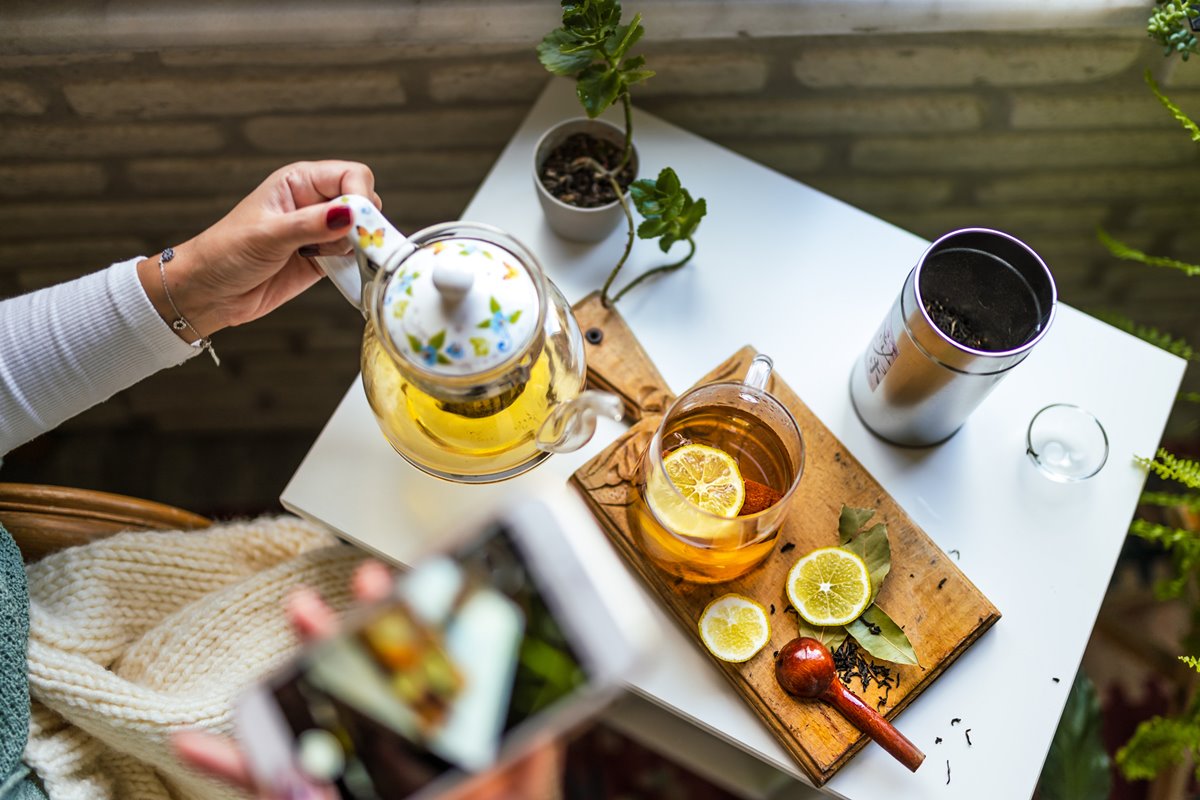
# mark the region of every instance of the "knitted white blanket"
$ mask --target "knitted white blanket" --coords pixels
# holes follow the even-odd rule
[[[31,601],[28,661],[33,714],[25,761],[39,772],[53,800],[182,800],[242,797],[239,793],[183,768],[172,756],[168,739],[171,731],[189,728],[231,733],[233,700],[249,682],[280,664],[298,645],[282,611],[285,595],[300,583],[316,589],[340,613],[350,605],[349,577],[363,554],[338,543],[325,531],[291,516],[217,526],[202,532],[127,533],[53,555],[27,568]]]

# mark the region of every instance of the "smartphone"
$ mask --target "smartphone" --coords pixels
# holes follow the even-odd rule
[[[516,757],[544,737],[561,734],[596,712],[620,692],[621,681],[650,647],[656,626],[640,591],[578,498],[566,491],[523,495],[501,507],[487,522],[458,541],[422,559],[397,579],[393,597],[349,616],[340,634],[305,648],[292,663],[245,693],[236,706],[236,731],[259,784],[285,796],[298,787],[332,787],[336,796],[350,800],[424,799],[437,796],[467,776]]]

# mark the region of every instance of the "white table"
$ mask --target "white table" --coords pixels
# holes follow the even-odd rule
[[[697,258],[685,269],[637,290],[622,302],[622,313],[672,387],[681,391],[744,343],[768,352],[795,391],[942,548],[961,552],[960,567],[1003,613],[1002,620],[897,718],[898,727],[929,756],[921,769],[911,776],[877,747],[868,747],[824,787],[837,796],[857,799],[954,797],[1011,800],[1031,795],[1145,479],[1131,456],[1154,453],[1185,366],[1183,361],[1063,305],[1049,334],[946,444],[926,449],[900,449],[875,438],[854,415],[848,396],[849,373],[927,242],[642,112],[634,126],[645,177],[673,165],[693,194],[708,199],[709,215],[700,228]],[[358,382],[354,383],[281,497],[284,506],[391,560],[405,563],[450,527],[461,525],[506,487],[463,487],[428,478],[395,455],[376,427]],[[700,759],[677,725],[657,745],[752,796],[770,792],[776,769],[799,780],[802,773],[701,652],[671,622],[664,622],[663,645],[646,671],[629,679],[634,692],[755,758],[721,745],[731,765],[723,768],[710,740]],[[568,82],[552,80],[465,211],[463,218],[495,224],[527,244],[571,302],[600,286],[622,248],[621,231],[595,247],[562,242],[546,228],[531,185],[532,146],[545,127],[580,112]],[[1054,402],[1078,403],[1094,412],[1107,428],[1112,454],[1100,475],[1079,485],[1059,485],[1041,477],[1023,453],[1026,425],[1037,409]],[[565,479],[622,430],[611,423],[581,453],[554,457],[533,473]],[[638,243],[623,280],[664,261],[655,244]],[[622,711],[642,721],[647,708]]]

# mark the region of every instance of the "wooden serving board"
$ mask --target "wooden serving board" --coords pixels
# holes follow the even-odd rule
[[[589,369],[607,373],[599,383],[610,389],[622,384],[633,388],[620,392],[640,422],[574,474],[572,481],[620,552],[700,648],[697,621],[708,602],[728,592],[737,592],[755,599],[771,611],[772,638],[768,645],[747,663],[734,664],[712,659],[817,786],[822,785],[869,741],[830,707],[818,702],[793,699],[782,691],[775,680],[773,654],[797,634],[796,618],[784,591],[785,576],[796,559],[816,548],[838,544],[838,521],[842,505],[879,509],[871,522],[887,523],[893,566],[876,601],[908,635],[921,666],[890,665],[900,682],[883,696],[876,684],[864,691],[856,680],[848,687],[890,719],[909,704],[985,631],[1000,618],[1000,613],[831,433],[777,374],[767,388],[794,414],[806,442],[806,464],[793,505],[783,525],[776,549],[764,564],[739,579],[721,584],[692,584],[663,572],[642,557],[631,534],[627,514],[640,457],[656,428],[670,392],[639,346],[631,351],[623,337],[631,336],[619,317],[588,298],[575,308],[582,327],[602,326],[605,337],[588,349]],[[698,384],[742,379],[756,351],[746,346],[702,379]],[[638,410],[637,397],[653,398],[652,409]]]

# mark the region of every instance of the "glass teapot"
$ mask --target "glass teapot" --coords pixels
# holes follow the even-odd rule
[[[583,390],[586,374],[583,337],[564,297],[543,273],[534,256],[516,240],[492,226],[459,221],[431,226],[408,238],[400,234],[365,197],[350,195],[340,198],[351,207],[353,221],[349,236],[356,255],[315,259],[346,297],[367,319],[361,356],[362,378],[367,399],[386,438],[401,455],[418,468],[444,479],[468,483],[501,481],[530,469],[553,453],[575,451],[592,438],[598,413],[618,421],[622,415],[621,399],[609,393]]]

